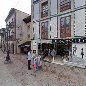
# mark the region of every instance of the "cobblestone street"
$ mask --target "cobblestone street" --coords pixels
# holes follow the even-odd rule
[[[35,72],[33,69],[32,67],[32,70],[26,70],[28,69],[27,66],[27,60],[25,55],[10,55],[10,57],[12,61],[12,63],[10,64],[4,64],[5,58],[3,58],[7,55],[5,54],[3,54],[0,50],[0,86],[86,86],[86,69],[84,69],[72,67],[63,66],[55,64],[47,63],[44,64],[47,66],[43,67],[43,70],[39,70]]]

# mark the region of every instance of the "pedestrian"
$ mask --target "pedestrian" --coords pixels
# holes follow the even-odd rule
[[[31,70],[30,64],[31,66],[31,61],[32,55],[30,49],[28,52],[28,70]]]
[[[48,52],[49,61],[50,61],[51,55],[51,49],[49,49]]]
[[[36,72],[36,57],[34,60],[34,69]]]
[[[82,47],[81,52],[82,60],[84,55],[83,49]]]
[[[48,56],[51,56],[51,49],[49,49],[48,52]]]
[[[43,58],[44,60],[47,55],[48,57],[48,49],[45,49],[43,53]]]
[[[53,63],[56,55],[56,52],[54,48],[51,52],[51,54],[53,58]]]

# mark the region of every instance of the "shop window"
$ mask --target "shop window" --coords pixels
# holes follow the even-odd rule
[[[41,11],[42,9],[41,14],[41,18],[49,16],[48,15],[48,1],[47,1],[41,4]]]
[[[60,0],[60,12],[67,11],[65,10],[71,9],[71,0]]]
[[[48,21],[44,22],[42,22],[41,25],[41,38],[44,39],[48,39]]]

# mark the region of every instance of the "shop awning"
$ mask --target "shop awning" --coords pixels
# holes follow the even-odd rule
[[[26,41],[28,42],[25,42],[19,45],[18,47],[30,47],[31,45],[31,41]]]
[[[52,39],[52,43],[55,44],[55,43],[60,44],[75,43],[86,43],[86,37],[84,36],[76,36],[73,38],[68,39],[70,38],[64,38],[56,39]]]

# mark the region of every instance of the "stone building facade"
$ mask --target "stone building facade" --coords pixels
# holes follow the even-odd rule
[[[10,48],[9,48],[12,54],[13,52],[15,54],[16,53],[20,53],[20,50],[18,46],[20,41],[21,41],[22,35],[23,37],[22,33],[23,27],[22,29],[23,23],[23,19],[29,16],[28,14],[14,8],[10,8],[12,9],[10,10],[8,15],[5,20],[6,24],[7,26],[8,24],[9,34],[9,39],[10,37],[9,44]],[[6,28],[7,28],[7,27],[6,26]]]
[[[84,55],[84,60],[86,60],[86,52],[85,54],[86,48],[86,37],[85,39],[86,33],[86,0],[81,0],[83,1],[77,0],[31,0],[31,16],[32,22],[33,34],[34,32],[33,37],[35,37],[33,40],[34,41],[36,41],[32,44],[34,45],[35,42],[36,47],[35,49],[39,49],[38,48],[38,44],[41,43],[41,44],[46,43],[48,44],[49,43],[54,45],[54,49],[55,47],[57,51],[57,54],[63,54],[60,52],[64,51],[64,49],[69,51],[70,49],[72,53],[73,55],[73,48],[76,44],[76,46],[80,46],[80,50],[79,48],[78,50],[79,47],[77,47],[77,53],[76,52],[75,56],[81,58],[81,55],[78,54],[83,50],[81,50],[83,47]],[[34,49],[33,47],[32,50],[34,50]],[[62,51],[60,49],[61,47]],[[35,33],[35,36],[34,35]]]

